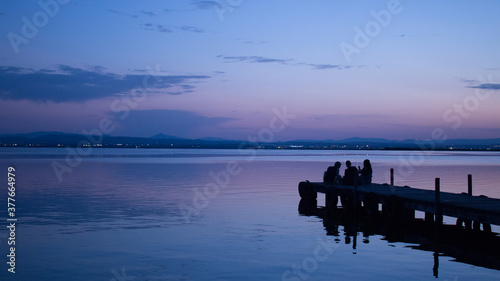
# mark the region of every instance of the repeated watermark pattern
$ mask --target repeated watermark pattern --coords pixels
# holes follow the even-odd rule
[[[40,29],[45,27],[49,23],[50,19],[55,17],[59,13],[61,5],[69,4],[70,0],[41,0],[37,2],[41,10],[36,11],[30,18],[26,17],[25,16],[21,18],[22,26],[19,33],[10,32],[6,35],[8,39],[14,52],[17,53],[21,50],[19,48],[21,44],[27,44],[34,38],[38,35]]]
[[[192,217],[200,215],[201,211],[207,207],[212,199],[219,195],[220,191],[228,187],[232,177],[239,175],[243,170],[239,161],[231,160],[226,163],[225,169],[216,172],[212,171],[208,172],[211,179],[203,188],[196,188],[193,190],[194,194],[190,203],[180,202],[178,206],[181,215],[186,223],[190,223]],[[273,108],[274,116],[270,119],[268,127],[261,128],[256,136],[250,136],[247,138],[248,142],[241,142],[238,147],[238,154],[247,156],[246,162],[254,161],[256,153],[254,149],[247,149],[250,147],[256,147],[262,144],[274,142],[276,133],[282,132],[290,123],[290,120],[295,119],[297,115],[289,114],[285,106],[280,110]]]
[[[115,269],[113,269],[112,268],[111,273],[114,277],[109,280],[111,281],[128,281],[135,280],[135,276],[127,275],[125,271],[126,271],[126,267],[122,267],[121,272],[119,272]]]
[[[296,281],[305,280],[309,279],[310,275],[317,271],[319,267],[320,263],[324,262],[330,258],[336,248],[339,248],[339,244],[335,243],[333,239],[328,239],[332,237],[328,237],[325,239],[317,238],[317,244],[313,251],[313,254],[309,256],[303,258],[299,264],[293,264],[290,269],[283,272],[282,277],[282,281]]]
[[[51,165],[60,183],[63,181],[63,174],[70,173],[81,164],[83,157],[87,156],[93,151],[93,147],[101,144],[103,140],[104,135],[110,134],[115,131],[117,127],[114,121],[111,118],[105,117],[98,122],[98,127],[90,130],[84,129],[80,132],[88,139],[80,141],[77,145],[76,148],[66,147],[67,154],[64,161],[53,161]],[[160,75],[160,68],[158,64],[155,70],[148,66],[146,69],[149,75],[145,76],[142,81],[142,85],[135,88],[131,91],[130,95],[123,96],[112,101],[110,105],[110,109],[112,112],[117,114],[117,118],[122,121],[128,117],[131,109],[138,108],[136,107],[148,97],[148,89],[154,88],[158,84],[162,82]]]
[[[362,50],[368,47],[374,38],[378,37],[381,33],[383,29],[388,27],[392,21],[393,16],[400,14],[404,9],[399,0],[392,0],[387,3],[386,9],[383,9],[377,12],[372,9],[370,13],[373,19],[366,23],[363,28],[356,26],[353,28],[355,33],[352,40],[352,43],[348,43],[344,41],[339,44],[339,47],[347,62],[350,63],[354,54],[360,54]]]
[[[455,103],[447,108],[442,115],[442,120],[450,127],[436,127],[431,131],[429,139],[421,140],[415,140],[415,143],[419,150],[414,150],[407,157],[399,156],[398,159],[399,164],[395,172],[395,176],[401,184],[407,179],[412,176],[416,168],[424,164],[428,153],[436,150],[440,144],[449,139],[448,135],[450,131],[455,131],[461,128],[465,119],[469,118],[480,108],[481,104],[488,100],[491,96],[493,90],[485,88],[476,88],[473,93],[466,96],[461,102]],[[478,81],[486,84],[488,83],[493,84],[493,80],[492,75],[489,75],[487,79],[482,76],[478,77]],[[386,171],[385,178],[389,183],[390,177],[390,173]]]
[[[220,20],[220,21],[224,21],[224,15],[228,12],[232,12],[239,6],[243,3],[243,0],[215,0],[214,7],[215,10]]]

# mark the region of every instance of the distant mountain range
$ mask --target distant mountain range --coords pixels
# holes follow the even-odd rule
[[[142,137],[130,137],[102,135],[92,135],[74,134],[58,132],[33,132],[35,133],[17,134],[10,134],[0,135],[0,146],[34,147],[64,147],[69,146],[73,147],[78,146],[111,147],[145,147],[165,148],[169,147],[186,148],[222,148],[227,146],[232,147],[237,147],[240,142],[213,138],[199,139],[189,139],[166,135],[162,134],[158,134],[148,138]]]
[[[360,138],[356,137],[340,140],[309,140],[305,139],[281,142],[265,143],[251,143],[243,141],[214,138],[189,139],[160,134],[148,138],[142,137],[102,136],[64,133],[60,132],[32,132],[34,133],[0,135],[0,146],[9,147],[64,147],[68,146],[119,147],[167,148],[249,148],[272,149],[389,149],[393,150],[400,149],[450,150],[448,149],[465,150],[500,150],[500,138],[490,139],[452,139],[440,142],[436,141],[404,140],[391,140],[380,138]]]

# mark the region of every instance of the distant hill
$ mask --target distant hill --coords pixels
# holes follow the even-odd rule
[[[183,139],[183,138],[167,135],[162,134],[158,134],[153,136],[152,135],[151,139]]]
[[[142,137],[111,136],[107,135],[101,136],[92,135],[72,134],[57,132],[37,132],[25,134],[16,134],[0,135],[0,146],[9,147],[17,146],[18,147],[64,147],[69,146],[74,147],[78,146],[111,147],[123,147],[166,148],[170,147],[183,148],[223,148],[227,146],[234,148],[238,148],[240,142],[220,139],[188,139],[160,134],[148,138]]]
[[[49,132],[44,131],[42,132],[36,132],[20,134],[6,134],[0,135],[0,139],[2,137],[24,137],[29,139],[33,139],[41,137],[48,135],[60,135],[58,136],[67,135],[75,135],[70,133],[65,133],[53,131],[49,131]]]
[[[396,142],[398,141],[384,139],[382,138],[368,138],[352,137],[354,138],[350,138],[342,140],[337,141],[337,142],[346,143],[381,143]]]
[[[364,138],[355,137],[339,140],[297,140],[286,142],[283,144],[295,145],[306,144],[310,145],[323,146],[343,147],[344,146],[352,148],[377,149],[448,149],[452,148],[457,149],[467,149],[471,148],[482,149],[500,149],[500,138],[488,139],[452,139],[444,141],[422,140],[409,139],[403,140],[391,140],[380,138]]]
[[[490,139],[455,139],[442,142],[411,140],[391,140],[380,138],[362,138],[356,137],[340,140],[301,140],[267,143],[251,143],[217,138],[189,139],[166,135],[158,134],[148,138],[142,137],[110,136],[96,136],[55,132],[32,132],[34,133],[0,135],[0,146],[9,147],[62,147],[69,146],[120,147],[168,148],[249,148],[272,149],[375,149],[394,150],[403,149],[447,150],[451,149],[462,150],[500,150],[500,138]]]
[[[202,138],[201,140],[211,141],[222,142],[231,141],[231,142],[233,141],[221,138],[205,137],[207,138]]]

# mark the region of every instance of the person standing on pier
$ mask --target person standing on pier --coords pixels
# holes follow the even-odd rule
[[[365,159],[363,163],[363,168],[358,167],[360,171],[359,170],[360,176],[360,184],[371,184],[372,180],[372,176],[373,172],[371,164],[369,160],[367,159]]]
[[[354,185],[355,180],[359,179],[358,178],[359,173],[357,168],[352,166],[351,162],[349,160],[347,161],[346,162],[346,167],[344,176],[342,180],[342,184],[345,185]]]

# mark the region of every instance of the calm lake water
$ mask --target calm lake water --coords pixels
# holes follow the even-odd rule
[[[7,170],[10,165],[16,168],[16,274],[7,272],[8,232],[5,226],[0,228],[0,280],[263,280],[435,280],[433,273],[434,261],[433,252],[415,249],[418,244],[393,241],[379,234],[363,238],[360,232],[356,249],[351,241],[346,241],[344,226],[338,226],[339,235],[328,235],[323,220],[316,216],[301,216],[298,211],[299,197],[297,187],[300,180],[321,181],[324,170],[335,161],[351,160],[358,167],[366,157],[371,160],[374,171],[373,182],[389,182],[389,168],[395,168],[395,184],[428,189],[434,189],[434,178],[441,177],[441,191],[467,192],[467,174],[473,174],[474,194],[500,198],[500,153],[492,152],[348,151],[224,150],[137,149],[94,149],[89,155],[82,158],[69,153],[66,149],[24,148],[10,149],[2,148],[0,152],[0,165],[4,190],[0,192],[0,216],[3,225],[7,225]],[[500,280],[500,271],[481,266],[458,262],[442,253],[439,259],[439,280]],[[445,222],[454,223],[451,218],[445,218]],[[318,204],[324,203],[319,195]]]

